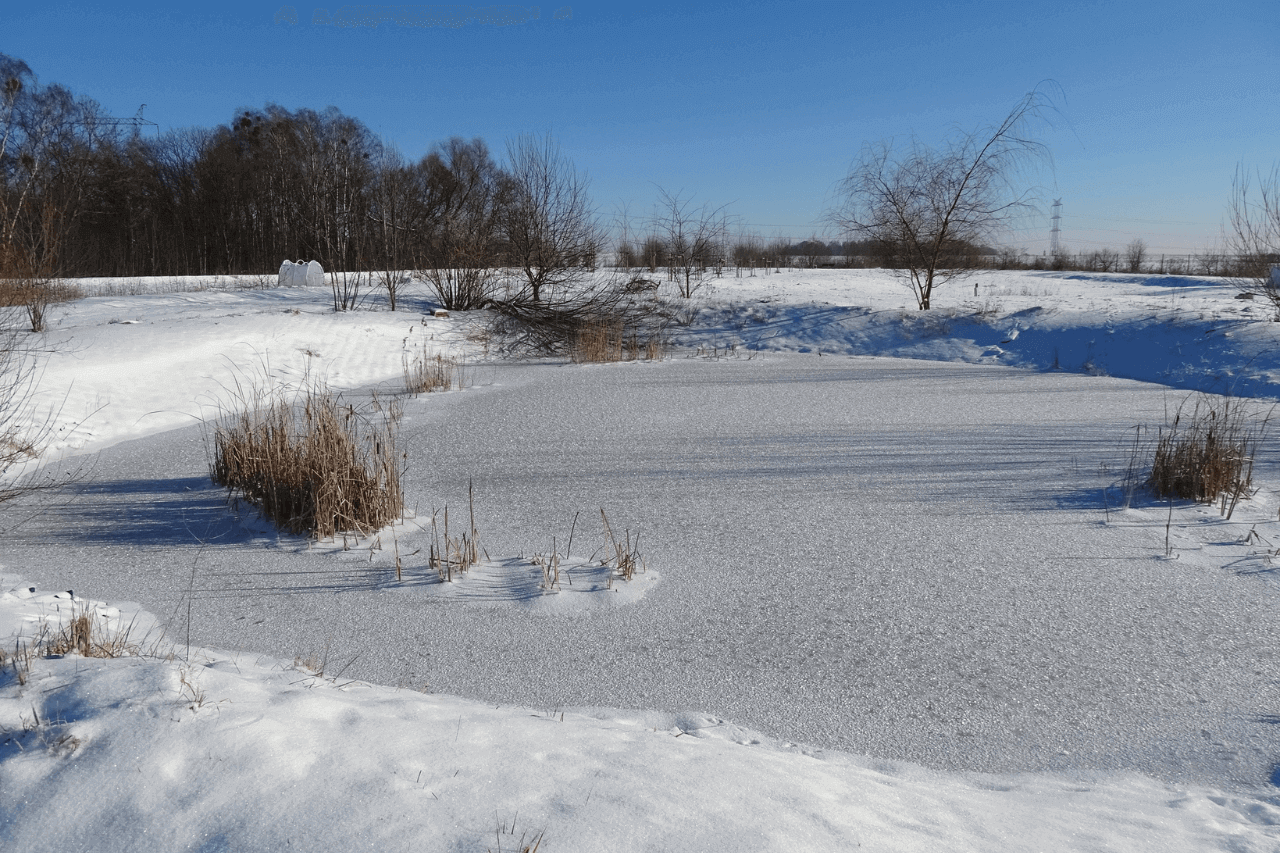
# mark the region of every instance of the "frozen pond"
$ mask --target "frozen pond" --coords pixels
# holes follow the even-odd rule
[[[388,552],[336,552],[276,538],[232,520],[221,491],[210,487],[202,431],[192,427],[125,443],[103,451],[72,501],[47,507],[6,542],[5,567],[43,584],[141,602],[182,642],[284,656],[323,656],[346,677],[539,708],[602,706],[708,712],[792,741],[945,768],[987,771],[1122,770],[1231,787],[1264,785],[1280,753],[1280,662],[1270,653],[1280,629],[1275,578],[1165,559],[1163,515],[1103,514],[1101,487],[1135,423],[1159,424],[1184,393],[1121,379],[954,363],[778,355],[607,366],[513,365],[487,369],[471,391],[406,399],[402,435],[408,455],[407,503],[425,517],[446,502],[459,519],[472,478],[481,540],[494,559],[548,551],[554,535],[562,548],[576,513],[575,554],[599,547],[601,507],[617,530],[640,531],[643,557],[660,577],[635,604],[570,613],[444,600],[424,586],[388,587]],[[422,573],[424,534],[405,533],[398,545],[408,571]],[[1259,473],[1274,481],[1273,459]]]

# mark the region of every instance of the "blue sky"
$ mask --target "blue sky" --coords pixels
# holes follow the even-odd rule
[[[1236,165],[1268,169],[1280,159],[1280,14],[1275,2],[1039,2],[577,3],[561,6],[498,6],[509,18],[524,10],[529,18],[502,26],[473,19],[458,27],[402,25],[342,26],[334,21],[388,7],[330,5],[327,23],[315,23],[317,7],[269,2],[92,4],[51,1],[0,10],[0,51],[27,61],[43,83],[57,82],[98,100],[114,116],[133,116],[141,103],[160,129],[226,123],[240,107],[339,107],[414,159],[448,136],[483,137],[496,152],[520,132],[551,133],[592,183],[593,198],[607,219],[626,209],[635,225],[652,211],[658,187],[718,206],[764,237],[834,236],[821,222],[834,190],[864,143],[893,138],[939,143],[950,133],[1000,121],[1023,95],[1048,79],[1060,86],[1052,122],[1039,132],[1054,160],[1037,178],[1045,204],[1006,242],[1036,252],[1049,244],[1049,201],[1062,197],[1062,243],[1072,251],[1123,245],[1140,236],[1155,254],[1200,251],[1218,245]],[[401,7],[425,24],[429,6]],[[277,20],[291,7],[298,23]]]

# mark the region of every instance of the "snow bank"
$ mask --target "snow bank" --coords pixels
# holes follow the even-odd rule
[[[344,680],[294,662],[153,643],[150,655],[106,660],[74,656],[33,660],[21,684],[10,666],[0,682],[0,834],[10,849],[27,851],[229,849],[240,851],[390,849],[514,850],[542,835],[542,851],[892,850],[897,851],[1271,851],[1280,843],[1280,807],[1216,790],[1167,785],[1140,777],[1074,778],[1041,774],[993,775],[939,773],[901,762],[871,760],[779,742],[712,716],[603,709],[513,708]],[[10,575],[0,602],[0,626],[35,625],[68,603],[67,593],[42,594]],[[120,614],[121,608],[76,597],[76,608]]]

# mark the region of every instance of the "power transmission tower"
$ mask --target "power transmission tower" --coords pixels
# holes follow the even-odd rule
[[[1060,233],[1060,229],[1059,225],[1061,217],[1060,216],[1061,199],[1056,199],[1053,203],[1052,227],[1050,237],[1050,254],[1057,253],[1060,247],[1059,237]]]
[[[111,117],[98,119],[96,123],[106,126],[118,127],[121,126],[130,126],[134,128],[134,134],[137,135],[140,127],[147,126],[155,127],[158,136],[158,124],[150,121],[143,118],[143,114],[146,104],[142,104],[134,117],[123,118]]]

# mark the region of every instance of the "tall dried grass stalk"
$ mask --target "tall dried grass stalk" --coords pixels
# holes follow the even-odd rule
[[[451,582],[454,578],[455,571],[459,574],[466,572],[470,567],[478,563],[481,551],[478,532],[475,525],[473,484],[469,480],[469,529],[454,537],[450,536],[448,505],[443,509],[443,540],[441,540],[441,530],[437,523],[438,513],[432,512],[432,535],[429,547],[428,566],[437,572],[441,580]]]
[[[606,563],[612,563],[613,573],[610,580],[615,578],[627,581],[632,580],[637,569],[643,572],[646,567],[638,549],[639,541],[639,533],[633,541],[629,529],[624,531],[624,540],[618,540],[612,530],[604,510],[601,508],[601,515],[608,548],[612,551],[612,558],[606,558]]]
[[[608,319],[590,319],[579,326],[570,347],[570,358],[575,363],[611,362],[661,359],[665,352],[659,335],[650,335],[643,339],[636,328],[628,329],[621,321]]]
[[[342,532],[369,532],[389,524],[403,514],[403,499],[400,478],[404,456],[396,452],[396,430],[400,413],[394,404],[386,406],[375,396],[367,412],[348,406],[323,387],[308,387],[293,401],[280,394],[268,399],[254,398],[243,412],[221,422],[214,431],[215,457],[210,470],[214,482],[240,493],[282,529],[326,539]]]
[[[112,658],[138,654],[138,646],[130,640],[132,624],[117,631],[110,631],[97,612],[81,612],[63,626],[58,633],[42,641],[37,641],[37,645],[46,655],[65,655],[75,652],[83,657]]]
[[[461,372],[457,361],[444,358],[441,354],[428,352],[425,343],[420,351],[411,355],[407,352],[403,353],[402,358],[405,388],[408,393],[418,394],[441,390],[446,391],[455,386],[461,391]]]
[[[1223,496],[1224,515],[1230,500],[1230,509],[1250,493],[1255,454],[1269,423],[1270,413],[1259,418],[1244,400],[1206,395],[1197,398],[1192,411],[1188,414],[1181,405],[1170,426],[1161,429],[1156,445],[1149,482],[1157,496],[1211,503]]]

